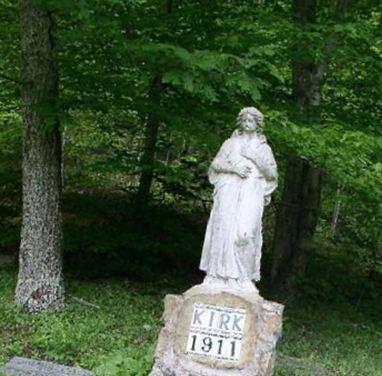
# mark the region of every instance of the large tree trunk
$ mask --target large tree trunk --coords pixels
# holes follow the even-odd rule
[[[30,312],[38,312],[49,308],[58,309],[64,301],[64,290],[62,266],[62,231],[60,207],[61,185],[61,142],[58,119],[56,112],[58,93],[58,73],[55,37],[55,23],[49,11],[35,7],[32,0],[20,0],[21,20],[22,77],[23,125],[23,218],[19,262],[19,272],[15,300]]]
[[[278,211],[274,243],[271,278],[274,295],[278,298],[292,298],[296,296],[297,290],[297,282],[305,273],[308,258],[312,248],[313,238],[318,217],[321,187],[321,174],[320,170],[298,157],[291,157],[289,161],[283,195]],[[323,66],[316,63],[309,52],[310,48],[304,42],[296,46],[295,57],[292,63],[293,75],[293,93],[295,102],[301,114],[302,119],[319,121],[319,108],[321,100],[320,90],[322,85],[323,75]],[[295,20],[301,26],[314,22],[316,14],[316,0],[295,0]]]
[[[278,212],[274,243],[271,279],[275,298],[295,298],[297,293],[297,282],[305,273],[308,259],[313,247],[313,238],[319,214],[322,174],[320,169],[300,158],[292,157],[289,162],[283,195]],[[339,35],[333,34],[327,41],[321,61],[317,61],[311,48],[309,38],[303,39],[295,46],[294,57],[292,63],[293,85],[293,94],[296,105],[300,112],[300,120],[308,122],[320,122],[321,89],[331,52],[335,49]],[[317,0],[294,0],[294,7],[295,21],[300,26],[302,34],[306,27],[316,22]],[[334,10],[334,20],[338,22],[345,18],[349,0],[338,0]]]

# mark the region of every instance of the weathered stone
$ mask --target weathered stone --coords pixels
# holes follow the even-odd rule
[[[267,376],[272,375],[275,361],[275,349],[277,341],[281,335],[283,306],[277,303],[266,301],[255,292],[234,290],[217,290],[201,284],[192,288],[180,296],[168,295],[165,300],[164,326],[159,336],[155,356],[155,363],[150,376],[219,376],[224,375],[237,376]]]
[[[3,376],[89,376],[92,374],[90,372],[81,368],[75,367],[62,366],[52,362],[42,361],[35,360],[26,358],[14,357],[2,368],[0,368],[0,375]]]
[[[277,188],[277,165],[271,149],[263,133],[264,115],[254,107],[245,107],[240,112],[237,118],[238,129],[223,143],[219,151],[213,160],[208,171],[209,180],[214,186],[213,205],[207,227],[201,256],[200,267],[207,275],[203,283],[221,287],[237,288],[241,290],[256,290],[253,281],[260,281],[260,265],[262,245],[262,219],[264,207],[270,203],[272,192]]]

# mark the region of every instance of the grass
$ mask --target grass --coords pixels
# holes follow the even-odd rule
[[[205,220],[162,208],[151,208],[149,226],[139,227],[136,218],[130,218],[124,214],[132,212],[117,198],[109,199],[73,197],[66,203],[66,284],[68,299],[65,308],[59,312],[49,312],[37,315],[28,315],[14,305],[13,300],[17,272],[13,262],[0,256],[0,364],[5,363],[12,356],[21,356],[54,361],[62,364],[75,365],[94,370],[97,376],[146,376],[151,369],[154,346],[160,329],[164,295],[168,293],[180,293],[201,280],[202,276],[197,270]],[[312,376],[314,367],[328,371],[337,376],[382,376],[382,286],[367,279],[355,262],[345,251],[341,253],[337,248],[320,247],[321,253],[311,260],[308,280],[302,281],[303,294],[299,304],[286,304],[283,323],[283,336],[278,345],[278,352],[299,360],[300,368],[292,371],[282,364],[277,365],[275,376]],[[264,277],[261,284],[261,292],[267,297],[267,273],[270,263],[269,252],[264,249]],[[16,247],[18,236],[16,232],[8,250]],[[98,306],[92,307],[79,303],[77,297]]]
[[[277,349],[282,353],[302,360],[308,364],[315,364],[337,376],[382,376],[382,315],[379,304],[382,300],[382,286],[369,280],[345,253],[341,254],[338,249],[336,253],[322,253],[312,260],[312,266],[309,272],[309,280],[303,281],[303,296],[299,304],[293,304],[287,305],[283,322],[284,333]],[[276,372],[277,376],[291,375],[312,376],[311,372],[289,373],[280,366]]]
[[[4,363],[11,356],[21,356],[49,360],[70,365],[78,365],[89,369],[109,367],[112,372],[112,366],[120,357],[127,358],[137,361],[144,358],[146,354],[152,355],[152,349],[159,329],[162,306],[162,296],[152,287],[135,285],[125,281],[114,282],[110,281],[84,282],[69,280],[67,286],[68,293],[72,296],[78,297],[101,307],[94,308],[83,305],[70,298],[64,310],[58,313],[50,312],[37,315],[28,315],[14,306],[12,299],[15,282],[15,271],[0,266],[0,363]],[[148,360],[147,364],[140,365],[145,369],[150,365]]]
[[[179,292],[179,288],[168,283],[147,284],[121,280],[80,281],[75,279],[68,279],[67,284],[69,299],[65,309],[58,313],[50,312],[37,315],[28,315],[14,306],[12,298],[16,279],[16,270],[8,264],[2,263],[0,267],[0,363],[4,363],[11,357],[16,355],[55,361],[63,364],[76,365],[95,370],[98,375],[146,375],[150,370],[153,350],[160,326],[160,319],[162,312],[162,299],[167,292]],[[351,376],[375,376],[382,375],[382,322],[365,308],[355,307],[339,301],[332,303],[295,305],[286,309],[284,319],[284,335],[279,344],[279,351],[287,355],[301,359],[307,363],[314,363],[336,375]],[[276,371],[275,376],[297,375],[302,376],[312,376],[309,371],[291,372],[279,365]],[[79,303],[72,297],[77,297],[100,307],[90,307]],[[365,305],[372,303],[365,298]],[[377,310],[379,301],[374,301]]]
[[[313,363],[331,372],[335,375],[358,376],[373,376],[382,375],[382,327],[381,323],[370,321],[367,316],[347,306],[327,305],[322,305],[288,308],[284,320],[284,335],[279,347],[279,351],[290,356],[302,359],[308,363]],[[291,375],[280,367],[277,376]],[[309,372],[295,374],[310,376]]]

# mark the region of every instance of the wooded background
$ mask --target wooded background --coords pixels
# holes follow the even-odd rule
[[[161,323],[162,301],[166,293],[180,293],[203,280],[198,268],[202,243],[212,201],[212,187],[207,180],[207,170],[220,145],[236,128],[236,116],[242,107],[255,106],[265,114],[265,133],[278,161],[279,186],[264,214],[261,295],[285,304],[283,337],[278,346],[279,360],[275,376],[297,375],[382,376],[382,333],[380,304],[382,297],[382,8],[379,0],[40,0],[0,0],[0,365],[16,355],[87,367],[100,376],[145,376],[151,370],[153,349]]]
[[[0,59],[0,245],[2,252],[17,254],[22,222],[20,270],[16,299],[31,310],[41,310],[62,303],[64,293],[61,266],[61,238],[64,233],[64,259],[69,271],[92,276],[131,274],[148,279],[153,268],[196,269],[204,230],[211,204],[211,189],[206,176],[207,169],[220,144],[234,130],[236,114],[244,106],[257,106],[265,115],[265,133],[276,155],[281,182],[265,218],[264,274],[273,297],[281,300],[296,299],[309,278],[309,262],[325,251],[333,262],[341,264],[368,278],[381,281],[382,167],[382,75],[382,14],[379,0],[214,1],[86,0],[22,0],[20,6],[13,1],[1,0]],[[39,283],[26,286],[32,275]],[[50,279],[49,286],[43,286],[41,279]],[[24,175],[22,195],[22,168]]]

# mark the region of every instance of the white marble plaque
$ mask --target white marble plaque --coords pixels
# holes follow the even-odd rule
[[[243,337],[246,314],[245,309],[236,308],[195,303],[193,307],[193,312],[191,320],[187,344],[186,353],[217,359],[225,360],[234,362],[239,361]]]

